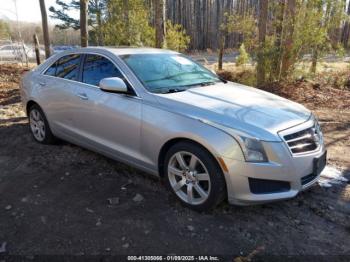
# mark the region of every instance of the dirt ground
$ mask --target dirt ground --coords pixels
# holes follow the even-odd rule
[[[198,254],[227,255],[232,257],[245,256],[255,251],[261,255],[350,255],[350,182],[334,184],[329,188],[321,187],[317,185],[305,192],[300,193],[295,199],[263,205],[246,207],[230,206],[225,202],[213,211],[202,213],[198,213],[183,207],[167,192],[159,181],[139,171],[95,153],[64,142],[54,146],[40,145],[33,140],[30,134],[27,120],[20,106],[18,83],[21,72],[17,68],[0,65],[0,254],[24,255],[28,256],[35,255],[103,255],[130,254],[134,255],[167,254]],[[314,110],[320,118],[329,152],[329,164],[342,170],[348,179],[350,175],[350,90],[344,90],[333,92],[322,88],[316,92],[329,98],[335,103],[328,102],[318,106],[312,103],[315,93],[302,102]],[[138,194],[142,195],[142,200],[137,199],[133,198]]]

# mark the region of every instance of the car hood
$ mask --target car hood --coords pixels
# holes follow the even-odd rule
[[[281,141],[277,132],[307,121],[310,117],[311,112],[301,105],[286,99],[258,89],[234,83],[228,82],[227,84],[221,83],[214,85],[203,87],[192,88],[186,91],[182,92],[167,94],[161,94],[157,95],[158,101],[167,110],[185,115],[211,123],[210,122],[241,131],[255,137],[265,141]]]

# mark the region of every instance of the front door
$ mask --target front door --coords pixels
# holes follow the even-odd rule
[[[141,115],[142,105],[141,101],[137,96],[104,92],[98,86],[101,79],[109,77],[123,77],[115,64],[105,57],[91,54],[86,54],[84,60],[81,75],[81,82],[76,85],[75,95],[76,107],[74,117],[74,124],[80,137],[88,144],[98,151],[116,156],[125,160],[140,159],[140,147]]]

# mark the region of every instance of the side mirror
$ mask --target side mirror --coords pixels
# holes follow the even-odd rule
[[[127,93],[128,91],[128,89],[124,81],[120,78],[116,77],[111,77],[113,78],[105,78],[100,81],[99,86],[101,90],[106,92],[123,93]]]

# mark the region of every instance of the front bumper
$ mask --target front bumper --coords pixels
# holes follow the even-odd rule
[[[297,155],[293,155],[285,142],[263,142],[264,148],[268,156],[269,162],[265,163],[252,163],[225,158],[224,159],[227,169],[225,174],[227,185],[229,203],[239,205],[245,205],[258,204],[291,198],[295,197],[298,193],[310,187],[318,181],[319,175],[315,176],[314,163],[315,159],[322,157],[326,150],[323,142],[316,151]],[[262,186],[267,185],[270,180],[272,184],[265,188],[277,189],[271,192],[260,192],[264,190],[255,190],[252,186],[259,186],[260,181]],[[279,191],[278,186],[281,186]]]

